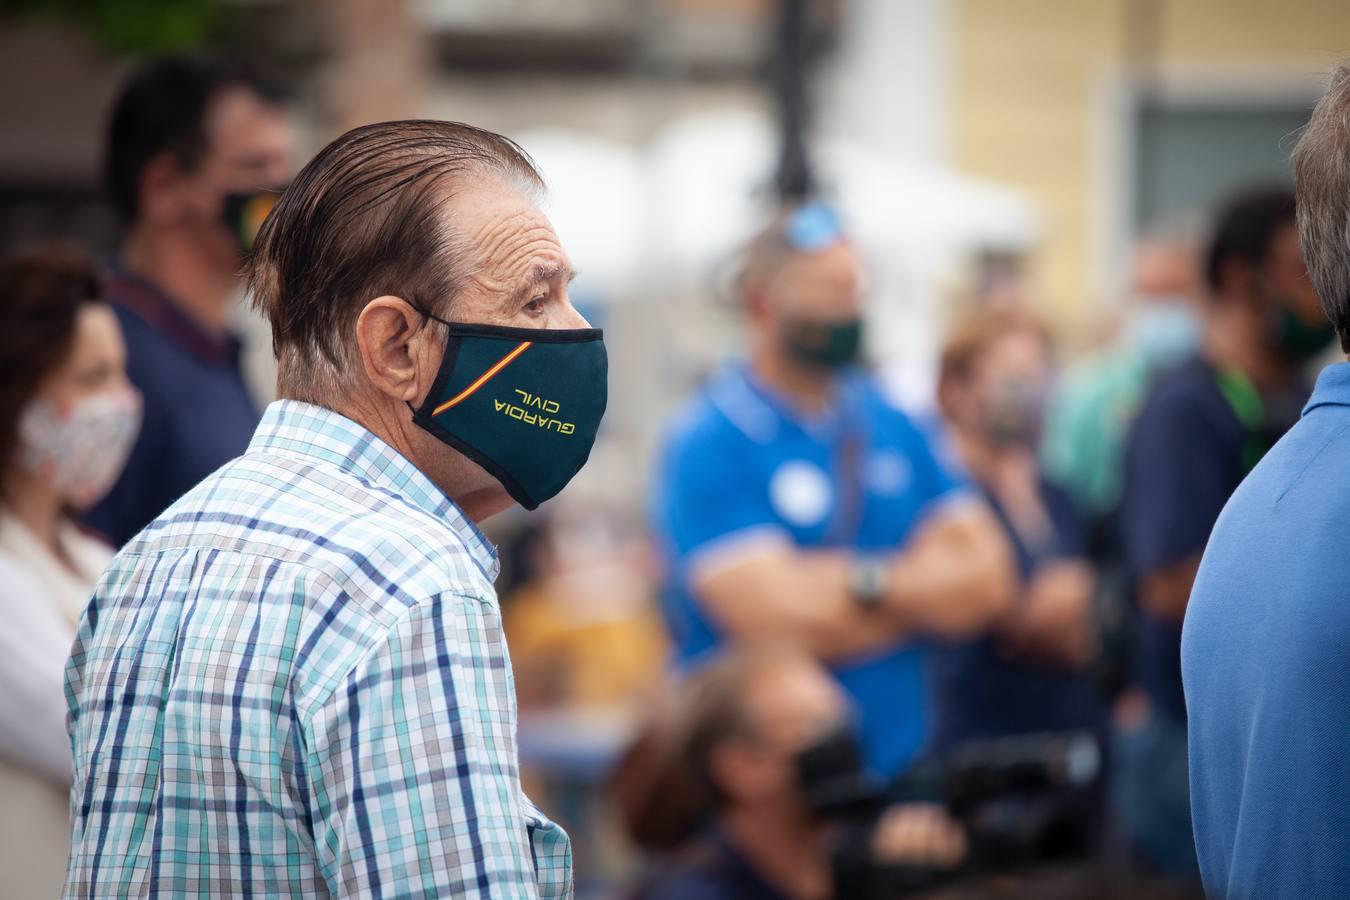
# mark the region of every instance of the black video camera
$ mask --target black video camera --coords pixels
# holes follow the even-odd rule
[[[1094,831],[1100,808],[1098,790],[1103,763],[1099,741],[1089,733],[1076,732],[979,740],[963,743],[941,757],[923,762],[889,785],[858,775],[858,761],[843,759],[849,749],[824,743],[799,759],[801,781],[810,786],[807,799],[817,817],[841,825],[833,858],[837,897],[864,900],[887,900],[973,876],[1046,863],[1087,858],[1096,851],[1099,836]],[[942,870],[875,859],[871,850],[873,832],[887,807],[908,802],[938,802],[965,827],[969,850],[965,861],[957,870]]]

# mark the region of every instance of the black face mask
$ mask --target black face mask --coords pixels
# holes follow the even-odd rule
[[[222,220],[236,240],[242,256],[249,253],[265,219],[278,202],[285,188],[279,187],[274,189],[229,193],[224,196],[222,207]]]
[[[867,770],[863,750],[856,727],[846,721],[832,728],[794,756],[798,784],[808,808],[815,817],[825,819],[846,815],[873,804],[880,793],[881,785]]]
[[[498,480],[522,507],[531,510],[558,493],[587,462],[607,404],[608,363],[602,332],[597,329],[548,330],[454,323],[424,313],[447,328],[446,350],[434,383],[421,406],[413,409],[413,422],[477,463]]]

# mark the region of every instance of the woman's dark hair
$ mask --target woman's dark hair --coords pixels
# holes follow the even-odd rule
[[[771,642],[724,652],[683,683],[669,703],[656,705],[612,774],[610,788],[622,821],[635,844],[651,851],[669,851],[685,843],[729,800],[713,773],[713,753],[728,740],[750,737],[754,732],[746,696],[750,685],[764,674],[806,658],[796,649]]]
[[[59,366],[73,345],[79,309],[89,304],[102,302],[102,291],[97,269],[88,255],[71,245],[49,244],[14,253],[0,260],[0,474],[12,466],[17,449],[19,420],[23,410],[47,375]]]

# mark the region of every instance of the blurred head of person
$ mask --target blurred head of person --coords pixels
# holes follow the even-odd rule
[[[1211,344],[1215,327],[1225,330],[1233,342],[1244,344],[1244,351],[1262,354],[1271,365],[1289,367],[1304,363],[1326,349],[1335,333],[1326,319],[1300,250],[1296,226],[1294,193],[1284,188],[1264,188],[1245,192],[1231,199],[1219,212],[1205,258],[1204,272],[1210,296]]]
[[[323,407],[361,423],[415,465],[476,521],[501,511],[516,501],[530,509],[560,490],[586,460],[606,402],[606,362],[600,336],[572,305],[568,285],[573,269],[551,224],[539,209],[543,180],[522,148],[502,136],[460,123],[414,119],[374,124],[351,130],[328,145],[298,174],[264,224],[251,257],[249,275],[254,303],[270,321],[278,368],[277,395]]]
[[[1198,346],[1201,328],[1196,304],[1197,288],[1197,262],[1194,244],[1183,236],[1157,231],[1141,237],[1135,245],[1132,261],[1131,301],[1124,336],[1128,345],[1142,354],[1146,363],[1163,367],[1190,354]]]
[[[54,540],[54,528],[62,512],[84,509],[102,497],[121,471],[139,428],[140,398],[126,378],[124,345],[116,317],[101,297],[100,283],[92,262],[81,252],[61,245],[21,251],[0,263],[0,398],[0,503],[35,529],[38,536]]]
[[[732,652],[696,675],[687,692],[686,759],[710,805],[719,815],[791,830],[815,826],[809,795],[819,786],[803,781],[803,756],[838,743],[842,748],[853,743],[852,721],[846,699],[824,668],[801,652],[785,647],[768,645]],[[861,755],[845,749],[840,758],[860,762]]]
[[[827,383],[839,370],[861,362],[863,346],[863,308],[861,294],[861,260],[845,236],[836,212],[821,203],[808,203],[786,212],[753,240],[748,248],[738,287],[751,324],[751,357],[757,372],[779,388],[808,393]]]
[[[104,164],[105,187],[127,228],[125,263],[173,292],[190,294],[210,288],[226,293],[233,287],[254,234],[290,171],[294,139],[285,113],[272,91],[239,68],[202,58],[170,57],[151,61],[132,73],[115,102],[108,127]]]
[[[1047,327],[1027,310],[997,309],[979,311],[961,320],[951,332],[940,358],[938,401],[942,413],[958,437],[961,446],[988,455],[1034,452],[1040,440],[1052,383],[1052,341]]]
[[[1302,248],[1312,287],[1320,298],[1326,315],[1336,332],[1343,352],[1350,354],[1350,64],[1343,64],[1334,74],[1327,92],[1317,105],[1294,153],[1299,230]]]

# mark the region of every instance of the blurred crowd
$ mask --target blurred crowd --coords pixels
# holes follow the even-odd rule
[[[746,341],[671,418],[652,469],[645,509],[621,509],[602,497],[563,497],[499,537],[506,569],[499,587],[521,714],[521,759],[534,796],[575,835],[581,883],[647,898],[1188,896],[1199,888],[1190,821],[1179,647],[1182,616],[1207,536],[1232,490],[1298,416],[1333,336],[1303,270],[1288,188],[1253,184],[1213,210],[1204,232],[1147,234],[1135,248],[1131,298],[1086,351],[1039,316],[1036,298],[1006,285],[953,303],[928,407],[899,403],[869,367],[864,263],[839,212],[818,198],[787,205],[739,248],[734,294]],[[70,771],[62,672],[85,599],[113,552],[206,475],[244,450],[261,413],[241,371],[241,343],[229,326],[242,261],[261,222],[297,165],[290,123],[266,86],[221,63],[171,57],[144,65],[121,90],[107,132],[105,183],[126,235],[116,256],[98,261],[71,244],[6,249],[0,283],[0,679],[0,869],[10,896],[51,895],[64,877]]]

